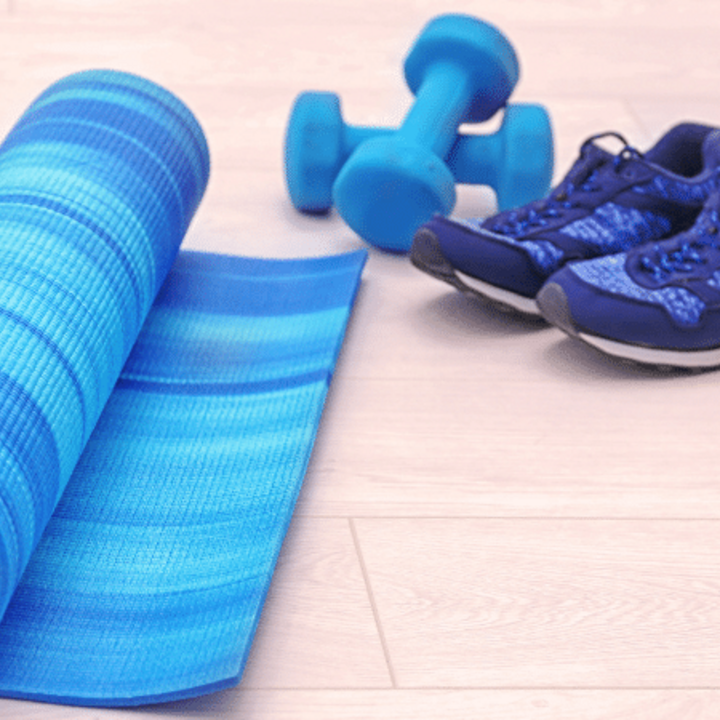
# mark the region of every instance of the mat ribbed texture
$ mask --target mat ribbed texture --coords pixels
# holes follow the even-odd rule
[[[52,86],[26,112],[0,149],[0,615],[0,695],[91,705],[135,704],[185,697],[234,684],[240,676],[313,444],[322,407],[365,260],[365,253],[309,260],[269,261],[176,252],[207,184],[210,160],[202,131],[188,109],[170,93],[141,78],[106,70],[71,75]]]

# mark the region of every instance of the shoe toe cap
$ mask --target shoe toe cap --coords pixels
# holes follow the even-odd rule
[[[521,244],[486,231],[482,227],[472,228],[450,219],[438,217],[430,221],[426,226],[437,238],[443,255],[452,266],[460,272],[496,286],[527,297],[534,297],[548,277],[539,271],[528,252]]]
[[[666,300],[662,300],[655,294],[638,292],[632,296],[594,285],[578,275],[571,264],[553,275],[538,293],[537,304],[546,320],[571,335],[592,335],[628,344],[660,348],[689,349],[699,345],[717,344],[717,339],[713,339],[712,325],[717,324],[704,312],[695,323],[680,323]]]
[[[551,280],[544,285],[539,292],[536,298],[537,305],[543,317],[549,322],[572,336],[577,336],[578,332],[567,295],[562,285]]]

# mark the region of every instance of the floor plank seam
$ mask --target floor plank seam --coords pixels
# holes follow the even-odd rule
[[[366,564],[364,558],[356,528],[354,522],[354,518],[348,518],[348,522],[355,549],[371,607],[376,627],[383,652],[388,672],[393,690],[398,687],[387,642],[376,603]]]

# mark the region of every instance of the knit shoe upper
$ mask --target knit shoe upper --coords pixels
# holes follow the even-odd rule
[[[469,290],[528,314],[540,314],[534,299],[547,278],[567,263],[625,251],[642,244],[672,236],[691,227],[717,180],[720,157],[720,143],[713,127],[684,122],[674,127],[643,155],[616,133],[593,136],[583,143],[579,156],[566,176],[547,198],[485,219],[450,219],[437,216],[421,227],[416,235],[411,252],[412,262],[421,269],[464,290]],[[606,135],[613,136],[624,144],[615,156],[598,145],[597,141]]]
[[[546,318],[566,331],[613,355],[648,363],[685,367],[710,367],[720,365],[720,191],[711,195],[693,227],[675,237],[618,254],[569,265],[552,276],[538,295],[538,303]]]

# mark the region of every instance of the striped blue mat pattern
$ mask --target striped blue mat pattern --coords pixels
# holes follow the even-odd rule
[[[306,260],[261,260],[177,251],[209,180],[209,154],[202,130],[189,110],[173,94],[142,78],[108,70],[74,74],[53,85],[31,105],[0,148],[0,614],[0,695],[86,705],[132,705],[188,697],[235,684],[240,677],[317,432],[320,415],[365,262],[365,252]]]

